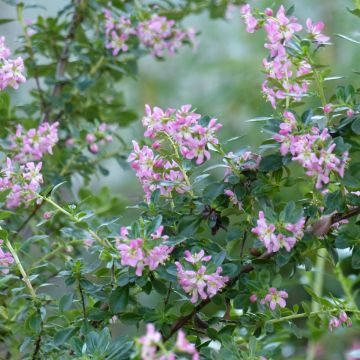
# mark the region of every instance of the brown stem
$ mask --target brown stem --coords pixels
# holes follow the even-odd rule
[[[194,308],[192,312],[179,318],[174,324],[171,329],[168,335],[164,336],[164,341],[168,340],[174,334],[192,319],[194,315],[204,308],[212,299],[206,298],[208,299],[203,300]],[[331,218],[331,224],[334,224],[340,221],[360,214],[360,206],[345,213],[340,213],[334,214]],[[237,281],[242,274],[248,273],[254,270],[254,264],[245,264],[242,268],[239,274],[230,280],[226,285],[221,292],[222,293],[226,291],[232,287]],[[265,260],[269,259],[276,254],[274,253],[265,253],[260,256],[256,259]]]
[[[180,317],[174,324],[171,329],[169,334],[164,337],[164,341],[168,340],[170,337],[180,329],[189,321],[193,318],[193,316],[206,306],[212,299],[208,298],[203,300],[194,308],[192,312],[187,315]],[[245,264],[242,268],[239,274],[230,280],[226,285],[221,292],[222,293],[232,287],[237,281],[242,274],[251,272],[255,267],[251,264]],[[275,253],[265,253],[257,259],[265,260],[271,258]]]
[[[23,222],[18,228],[15,233],[12,241],[14,242],[20,234],[20,233],[26,226],[30,221],[37,213],[43,205],[45,203],[43,202],[41,203],[36,205],[33,210],[30,214]]]
[[[360,214],[360,207],[356,207],[346,213],[338,213],[333,215],[331,219],[331,223],[334,224],[340,221],[348,219],[352,217]]]
[[[31,360],[36,360],[38,358],[38,354],[40,350],[42,337],[43,325],[43,321],[41,321],[41,329],[38,336],[36,340],[35,347]]]
[[[78,286],[81,298],[82,309],[83,311],[83,315],[85,322],[87,319],[87,315],[86,311],[85,298],[83,290],[79,279],[79,284]]]
[[[56,70],[56,74],[55,78],[58,81],[54,87],[52,94],[52,97],[57,97],[60,93],[64,85],[64,84],[61,80],[64,76],[67,64],[69,59],[70,53],[70,48],[76,34],[76,30],[83,20],[84,17],[81,8],[85,8],[87,5],[83,6],[83,0],[75,0],[75,9],[70,25],[68,33],[65,39],[65,45],[60,55]],[[45,112],[42,122],[49,122],[50,120],[51,107],[48,107]]]
[[[25,46],[31,61],[31,66],[33,73],[35,82],[38,92],[40,101],[41,111],[44,111],[46,106],[42,88],[41,87],[40,82],[40,78],[37,65],[36,63],[35,56],[32,46],[32,42],[30,36],[29,37],[27,26],[24,20],[23,13],[23,4],[19,4],[17,7],[17,11],[18,19],[21,25],[23,32],[25,40]]]

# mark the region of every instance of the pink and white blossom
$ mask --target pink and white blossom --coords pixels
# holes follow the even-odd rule
[[[271,310],[275,310],[278,305],[281,309],[282,308],[286,307],[286,299],[288,298],[288,294],[286,291],[282,291],[282,290],[278,291],[277,289],[272,287],[273,288],[269,288],[268,293],[261,301],[262,304],[268,304]]]
[[[204,251],[192,255],[188,250],[185,255],[185,260],[192,265],[192,269],[186,269],[179,261],[175,262],[177,269],[177,275],[180,286],[183,288],[185,292],[191,296],[191,302],[196,303],[200,297],[202,300],[212,297],[224,287],[229,278],[221,275],[222,268],[218,267],[214,273],[207,273],[207,269],[203,262],[207,262],[210,260],[208,256],[204,256]]]

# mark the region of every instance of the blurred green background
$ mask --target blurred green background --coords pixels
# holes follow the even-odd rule
[[[235,136],[244,135],[236,146],[254,148],[266,138],[266,134],[260,134],[260,124],[246,123],[247,119],[271,114],[272,109],[262,98],[260,91],[263,75],[261,71],[262,58],[268,54],[263,46],[265,33],[247,34],[237,11],[230,20],[211,20],[206,13],[201,15],[188,17],[183,25],[195,27],[200,33],[197,52],[185,47],[175,56],[162,61],[157,61],[150,56],[143,57],[139,64],[139,74],[137,79],[129,79],[121,83],[118,89],[114,89],[114,97],[119,89],[124,93],[129,107],[137,112],[140,121],[145,103],[162,107],[178,107],[183,104],[190,103],[202,114],[206,114],[216,117],[224,126],[219,136],[223,140]],[[321,20],[326,23],[325,33],[331,36],[333,45],[320,53],[319,63],[331,65],[334,76],[343,75],[345,79],[327,83],[327,93],[331,94],[336,85],[351,83],[357,88],[360,78],[352,71],[360,71],[359,56],[360,46],[340,38],[334,35],[338,33],[360,40],[360,19],[349,13],[345,7],[352,7],[352,0],[294,0],[282,2],[285,6],[296,5],[295,14],[303,24],[308,16],[315,21]],[[113,195],[123,194],[131,204],[142,198],[142,191],[131,169],[122,169],[115,161],[109,160],[103,165],[111,171],[109,177],[95,176],[90,186],[97,191],[108,185]],[[318,359],[338,360],[347,359],[345,349],[357,344],[360,348],[360,335],[354,330],[342,329],[324,339],[319,348]],[[44,0],[35,2],[47,8],[26,10],[26,19],[35,19],[38,13],[44,16],[53,15],[68,2],[61,0]],[[15,22],[1,27],[0,35],[5,35],[9,46],[13,49],[17,48],[16,37],[20,32],[19,25]],[[139,120],[128,128],[118,130],[130,145],[132,139],[141,139],[143,130]],[[11,18],[16,16],[14,8],[0,2],[0,18]],[[31,83],[14,94],[14,102],[21,103],[26,102],[27,92]],[[258,7],[277,7],[281,2],[277,1],[252,1]],[[291,358],[292,350],[284,347],[284,358]],[[329,288],[335,285],[330,276],[326,281]],[[129,211],[127,218],[130,222],[135,214]],[[81,184],[80,178],[77,183],[78,188]]]

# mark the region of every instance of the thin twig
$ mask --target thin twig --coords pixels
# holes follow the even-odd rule
[[[174,334],[192,319],[194,315],[205,307],[212,299],[206,298],[208,299],[203,300],[194,308],[192,312],[179,318],[174,324],[170,330],[169,334],[164,337],[164,341],[168,340]],[[245,273],[249,273],[254,270],[254,264],[245,264],[242,268],[239,274],[230,280],[226,285],[221,292],[222,293],[226,291],[231,288],[237,281],[241,275]],[[338,213],[332,216],[331,223],[333,224],[341,220],[350,218],[350,217],[358,215],[360,212],[360,207],[348,211],[350,212],[343,213]],[[275,253],[264,253],[256,259],[259,260],[265,260],[269,259],[275,255]]]
[[[85,302],[85,298],[82,287],[79,279],[79,284],[78,286],[81,298],[82,308],[83,312],[84,320],[87,320],[87,316]]]
[[[36,340],[35,345],[34,351],[31,359],[34,360],[36,360],[38,358],[38,354],[40,350],[42,337],[43,326],[43,322],[41,319],[41,326],[40,331]]]
[[[54,87],[52,94],[52,97],[57,97],[60,93],[64,85],[62,80],[65,74],[66,66],[67,66],[70,54],[70,48],[72,44],[76,34],[76,30],[83,20],[83,11],[80,11],[80,7],[82,3],[82,0],[75,0],[75,9],[70,25],[68,33],[65,39],[65,45],[57,63],[56,74],[55,78],[58,81]],[[50,122],[50,117],[51,109],[49,106],[45,111],[44,116],[42,122]]]

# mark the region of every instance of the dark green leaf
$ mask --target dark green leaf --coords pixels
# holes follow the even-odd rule
[[[126,307],[128,303],[129,299],[129,289],[128,285],[123,287],[118,287],[112,292],[110,296],[109,303],[111,313],[115,314],[120,312],[124,310]]]

